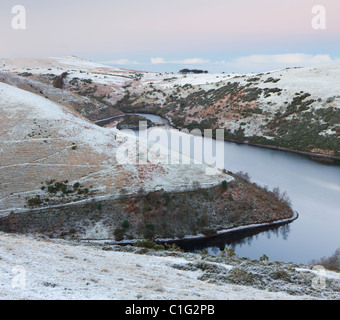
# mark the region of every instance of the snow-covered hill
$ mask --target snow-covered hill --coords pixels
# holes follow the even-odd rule
[[[168,165],[166,161],[162,164],[135,165],[136,159],[129,165],[122,165],[120,159],[125,159],[123,154],[124,146],[134,144],[136,139],[115,129],[101,128],[71,109],[42,97],[6,84],[0,83],[0,111],[2,116],[0,120],[0,149],[1,153],[0,200],[0,213],[5,213],[22,209],[27,205],[27,199],[36,195],[43,195],[46,191],[42,190],[42,186],[48,181],[66,181],[70,184],[79,183],[86,187],[94,197],[119,195],[122,189],[126,188],[128,193],[137,192],[139,188],[144,187],[146,191],[163,189],[168,190],[174,190],[182,186],[189,186],[198,179],[204,184],[211,185],[220,183],[221,179],[229,178],[216,171],[217,176],[205,175],[208,166],[202,164],[189,167],[185,169],[179,165]],[[149,156],[156,155],[150,151]]]
[[[165,77],[166,75],[143,73],[106,67],[76,58],[47,58],[43,59],[4,59],[4,65],[0,74],[0,111],[2,115],[0,130],[1,171],[0,182],[0,213],[2,230],[13,232],[41,232],[56,237],[89,237],[97,239],[110,238],[117,232],[121,237],[120,227],[125,218],[131,222],[130,234],[124,233],[125,237],[139,238],[148,234],[148,226],[152,225],[157,236],[170,237],[191,234],[215,232],[235,225],[243,203],[249,203],[249,211],[242,215],[242,224],[262,223],[291,218],[294,213],[288,205],[271,194],[209,166],[193,160],[167,147],[165,142],[146,141],[132,133],[121,132],[114,127],[100,127],[93,122],[93,115],[104,107],[112,111],[110,102],[117,100],[122,92],[124,97],[129,88],[148,83],[152,77]],[[228,182],[234,181],[234,195],[221,188],[223,181]],[[159,190],[148,199],[149,207],[139,201],[140,196]],[[175,192],[210,188],[208,192],[201,194],[177,193]],[[171,224],[172,215],[167,214],[169,201],[173,207],[170,212],[179,217],[175,224]],[[226,218],[226,207],[231,207],[236,218]],[[260,193],[265,201],[252,201]],[[91,105],[91,110],[82,107],[86,102]],[[185,79],[183,75],[177,74],[176,80]],[[169,200],[164,192],[173,192]],[[157,212],[157,224],[152,216]],[[202,80],[192,74],[191,79]],[[166,220],[174,227],[169,229]],[[204,194],[206,201],[200,203]],[[135,212],[143,214],[136,217]],[[118,82],[124,77],[124,82]]]
[[[112,73],[125,73],[134,72],[128,70],[112,67],[87,60],[74,57],[51,57],[49,58],[14,58],[16,59],[5,58],[1,59],[0,63],[0,67],[2,71],[6,72],[21,73],[26,72],[35,74],[54,73],[58,74],[64,71],[72,71],[77,72],[81,70],[80,74],[90,74],[96,70],[97,74],[104,74],[108,76]]]
[[[156,149],[139,140],[142,146],[136,154],[124,152],[136,143],[135,137],[111,127],[99,127],[91,121],[121,113],[112,106],[131,108],[141,111],[149,111],[168,116],[177,124],[185,126],[216,118],[212,123],[235,132],[241,128],[247,138],[254,135],[273,141],[277,133],[282,131],[282,123],[273,122],[281,119],[283,124],[303,122],[303,126],[318,126],[317,136],[337,142],[339,131],[339,91],[340,65],[284,70],[261,75],[247,74],[192,75],[148,73],[111,67],[76,58],[67,57],[38,59],[0,59],[0,218],[7,216],[4,223],[19,223],[19,215],[43,221],[58,221],[58,213],[50,212],[52,207],[68,206],[70,210],[60,211],[64,219],[78,219],[87,208],[81,207],[77,213],[74,204],[91,202],[94,215],[90,224],[86,214],[81,226],[95,224],[91,230],[72,230],[67,223],[55,231],[60,236],[63,226],[71,236],[77,232],[100,237],[106,233],[112,238],[113,232],[102,232],[101,211],[104,207],[91,200],[111,199],[138,193],[142,187],[145,193],[156,190],[175,191],[221,184],[223,180],[230,181],[234,178],[204,164],[188,165],[167,165],[168,149],[163,146]],[[254,263],[239,260],[232,265],[220,262],[207,265],[214,270],[213,274],[203,271],[200,255],[165,253],[145,255],[123,252],[116,248],[105,248],[113,251],[105,251],[100,248],[61,241],[51,241],[41,238],[7,235],[0,233],[0,299],[223,299],[311,299],[309,284],[312,277],[311,270],[272,263],[256,270],[271,289],[263,292],[250,286],[244,287],[229,283],[229,276],[234,276],[236,282],[255,271],[241,268]],[[248,200],[250,188],[244,183],[243,188],[238,187],[229,194],[234,202]],[[280,282],[281,277],[287,277],[284,287],[288,293],[293,286],[298,295],[290,296],[286,293],[269,291],[280,289],[280,285],[269,286],[274,277]],[[327,278],[337,281],[325,295],[317,292],[316,297],[328,298],[337,295],[339,276],[331,272]],[[266,219],[275,218],[266,198],[261,196],[263,207],[255,208]],[[133,215],[138,205],[143,209],[136,199],[126,199],[122,206]],[[25,286],[18,289],[13,279],[23,271],[25,275]],[[323,144],[321,149],[314,145],[314,151],[334,155],[336,150]],[[64,73],[68,73],[61,88],[56,88],[53,84]],[[120,226],[123,218],[119,216],[110,227],[114,230]],[[224,210],[226,202],[221,196],[218,203]],[[56,181],[63,192],[54,194]],[[172,160],[182,156],[171,150]],[[28,205],[40,201],[45,200],[36,207]],[[251,186],[254,196],[258,190],[256,186]],[[273,273],[272,278],[267,278],[268,269]],[[140,214],[138,219],[143,220],[146,215]],[[302,282],[292,282],[297,276]],[[162,197],[156,198],[152,202],[157,203]],[[38,215],[46,213],[45,220]],[[122,160],[133,160],[126,164]]]
[[[221,274],[240,269],[226,263],[213,263],[205,262],[200,255],[165,253],[144,255],[126,252],[104,251],[99,248],[82,245],[76,245],[62,241],[50,241],[20,236],[12,236],[0,234],[0,249],[1,253],[0,276],[0,299],[69,300],[163,300],[282,300],[318,299],[316,297],[302,293],[298,295],[289,295],[277,288],[275,293],[268,290],[259,290],[252,287],[225,283],[221,285],[218,281],[210,282],[201,277],[205,274],[202,269],[192,267],[192,271],[173,266],[193,266],[201,264],[208,266]],[[296,273],[302,279],[316,278],[307,268]],[[329,281],[335,281],[339,282],[340,278],[337,273],[328,273]],[[294,267],[281,265],[279,269],[294,273]],[[308,292],[308,283],[305,289],[300,290]],[[270,267],[263,265],[263,270]]]
[[[206,129],[224,128],[227,132],[226,139],[288,149],[294,151],[306,152],[311,154],[340,157],[339,141],[340,132],[340,63],[316,67],[294,68],[262,74],[242,75],[170,75],[167,79],[162,75],[154,75],[150,82],[151,75],[144,75],[139,82],[131,84],[124,98],[116,107],[122,110],[132,110],[136,112],[152,112],[164,115],[171,118],[174,124],[179,127]]]

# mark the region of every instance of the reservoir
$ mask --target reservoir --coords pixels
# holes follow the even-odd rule
[[[277,187],[282,191],[286,191],[292,203],[293,209],[299,213],[299,219],[288,225],[271,230],[265,230],[255,234],[240,234],[236,237],[231,237],[209,240],[191,247],[191,251],[200,251],[204,249],[211,253],[219,254],[224,247],[233,248],[238,256],[258,259],[265,254],[273,261],[277,261],[301,263],[308,263],[312,260],[331,255],[340,247],[340,166],[313,161],[306,156],[293,153],[228,142],[212,140],[213,149],[223,150],[224,156],[219,168],[236,173],[240,171],[248,173],[252,181],[262,186],[268,186],[269,191]],[[165,126],[148,129],[148,135],[155,137],[164,135],[164,131],[173,137],[187,135],[168,125],[166,120],[154,115],[142,115],[155,123],[161,124]],[[175,150],[194,157],[201,151],[196,148],[198,139],[202,145],[205,138],[190,136],[190,145],[181,144],[170,145]],[[193,153],[193,144],[197,150]]]

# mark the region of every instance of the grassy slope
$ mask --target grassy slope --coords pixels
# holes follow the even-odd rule
[[[176,126],[191,129],[213,129],[222,128],[226,130],[225,139],[283,148],[291,150],[336,157],[340,157],[340,99],[339,95],[340,65],[315,68],[289,69],[267,74],[237,77],[207,85],[191,85],[189,78],[186,85],[169,85],[168,89],[162,89],[160,82],[147,86],[142,84],[145,89],[144,93],[131,89],[116,106],[123,111],[151,112],[170,117]]]

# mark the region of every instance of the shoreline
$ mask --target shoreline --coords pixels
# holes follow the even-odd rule
[[[241,231],[248,231],[253,230],[260,229],[264,227],[276,227],[284,225],[289,224],[295,221],[299,218],[299,213],[294,210],[293,216],[290,218],[278,220],[277,221],[258,224],[253,224],[230,228],[217,231],[217,233],[207,236],[202,234],[194,235],[188,235],[181,239],[179,238],[157,238],[153,240],[156,244],[169,244],[183,242],[190,242],[210,239]],[[114,241],[110,239],[102,239],[98,240],[92,239],[81,239],[80,242],[89,242],[102,244],[107,243],[110,245],[115,245],[124,246],[135,245],[138,241],[142,241],[146,239],[139,239],[118,241]]]
[[[262,145],[248,142],[244,142],[228,139],[223,140],[225,141],[243,145],[247,145],[262,148],[279,151],[291,153],[309,157],[311,160],[324,163],[325,164],[336,164],[338,161],[340,166],[340,157],[320,154],[307,152],[303,151],[294,150],[281,147],[279,147],[268,145]]]
[[[251,146],[268,149],[278,151],[286,152],[300,155],[305,156],[314,161],[320,162],[326,164],[331,164],[340,165],[340,156],[334,156],[322,154],[296,150],[286,148],[282,147],[267,145],[253,143],[245,141],[244,142],[231,139],[224,139],[225,142],[229,142],[241,145],[246,145]],[[170,117],[157,114],[149,112],[137,112],[140,114],[157,116],[167,121],[168,121],[169,126],[180,131],[186,129],[175,125]],[[131,112],[127,112],[120,110],[126,114],[133,113]],[[214,141],[217,139],[213,137]]]

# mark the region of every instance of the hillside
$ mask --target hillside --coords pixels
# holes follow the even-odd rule
[[[29,90],[32,86],[54,101],[70,101],[71,106],[88,118],[94,121],[111,117],[126,111],[154,113],[169,118],[176,127],[190,129],[212,129],[221,128],[225,129],[225,139],[242,143],[247,143],[302,152],[330,160],[340,158],[339,142],[340,126],[340,67],[339,63],[316,67],[293,68],[260,74],[183,74],[142,72],[111,67],[76,58],[66,57],[62,58],[28,59],[3,59],[0,76],[13,84],[8,78],[15,77],[25,78],[30,83]],[[61,99],[55,91],[47,90],[45,86],[52,88],[59,76],[64,75],[61,92],[70,97]],[[82,102],[73,102],[82,98]]]
[[[248,182],[196,161],[167,148],[163,145],[137,138],[134,133],[126,133],[114,127],[100,127],[92,122],[87,112],[79,113],[79,107],[88,99],[97,99],[82,96],[77,93],[25,76],[2,72],[0,111],[2,115],[0,130],[1,169],[0,184],[0,225],[2,231],[26,233],[43,233],[55,237],[80,238],[108,238],[179,237],[194,234],[213,234],[220,230],[241,225],[276,221],[293,217],[293,211],[285,201],[269,192],[253,186]],[[124,220],[130,223],[129,233],[120,228]],[[93,114],[103,107],[99,104],[92,104]],[[223,180],[229,188],[221,188]],[[36,68],[40,78],[43,71]],[[95,66],[93,72],[101,67]]]
[[[240,142],[287,149],[293,151],[305,152],[314,155],[322,155],[331,159],[340,158],[340,145],[339,141],[340,129],[340,81],[340,64],[316,67],[289,69],[262,74],[242,75],[200,75],[184,75],[168,76],[168,80],[162,75],[154,75],[152,82],[149,75],[144,76],[139,83],[132,83],[125,96],[115,107],[123,111],[149,112],[168,116],[177,127],[192,129],[211,129],[222,128],[226,130],[225,139]]]
[[[142,187],[147,191],[153,191],[158,189],[175,190],[184,186],[191,186],[196,179],[200,179],[202,184],[212,185],[219,184],[222,178],[227,180],[231,178],[215,170],[216,175],[205,175],[207,165],[190,166],[184,170],[180,165],[156,164],[145,165],[126,164],[122,165],[117,159],[125,159],[123,154],[124,146],[133,145],[136,139],[126,135],[115,129],[101,128],[71,109],[29,92],[4,84],[0,82],[0,111],[2,116],[0,130],[1,169],[0,186],[0,214],[24,209],[28,198],[46,194],[46,190],[42,190],[43,185],[47,188],[51,181],[62,182],[68,181],[69,185],[80,184],[87,188],[87,195],[75,193],[59,199],[50,199],[51,203],[59,203],[82,200],[85,196],[90,198],[94,197],[119,195],[125,186],[128,193],[136,192]],[[159,158],[150,151],[149,155],[150,159]]]
[[[143,248],[120,248],[101,246],[81,245],[58,240],[54,241],[38,238],[0,234],[1,263],[0,268],[0,299],[58,300],[191,300],[284,300],[339,299],[339,274],[332,272],[326,272],[327,290],[312,290],[311,283],[318,276],[309,266],[302,266],[272,262],[250,261],[246,259],[213,257],[169,251],[168,252],[148,250]]]
[[[338,298],[339,278],[337,274],[327,272],[327,290],[322,292],[310,289],[314,275],[310,267],[273,262],[190,254],[176,251],[155,251],[144,248],[97,245],[93,242],[132,242],[143,239],[198,237],[213,236],[227,229],[277,222],[287,223],[296,217],[285,195],[251,183],[243,175],[215,169],[203,163],[187,164],[171,164],[168,159],[186,163],[194,161],[162,145],[138,138],[132,133],[118,130],[115,123],[100,128],[95,121],[122,115],[124,111],[149,112],[169,117],[178,127],[197,128],[228,128],[226,139],[287,147],[316,154],[337,156],[339,125],[338,117],[339,103],[337,82],[339,69],[327,67],[284,70],[264,75],[235,74],[203,75],[159,74],[112,68],[80,59],[67,57],[38,59],[2,59],[0,71],[0,230],[11,234],[0,233],[1,252],[0,277],[6,280],[14,266],[24,267],[27,277],[26,289],[20,291],[12,287],[10,280],[0,285],[1,298],[20,299],[289,299]],[[282,141],[299,142],[299,146],[285,146]],[[333,84],[328,89],[320,85],[326,81]],[[301,138],[300,133],[313,141],[306,147],[308,141]],[[308,134],[294,126],[299,123]],[[298,136],[289,141],[293,133]]]
[[[111,103],[116,103],[123,93],[122,87],[131,76],[129,72],[92,63],[88,61],[72,58],[42,58],[38,59],[2,59],[3,64],[0,68],[0,81],[41,96],[68,107],[72,108],[89,119],[94,121],[122,114],[121,112],[113,108]],[[116,98],[103,104],[102,97],[93,96],[90,93],[92,89],[87,88],[93,81],[93,79],[105,81],[110,84],[109,92],[115,92],[112,96]],[[84,90],[74,93],[65,90],[68,86],[65,80],[61,78],[63,74],[78,76],[79,86],[84,85]]]

